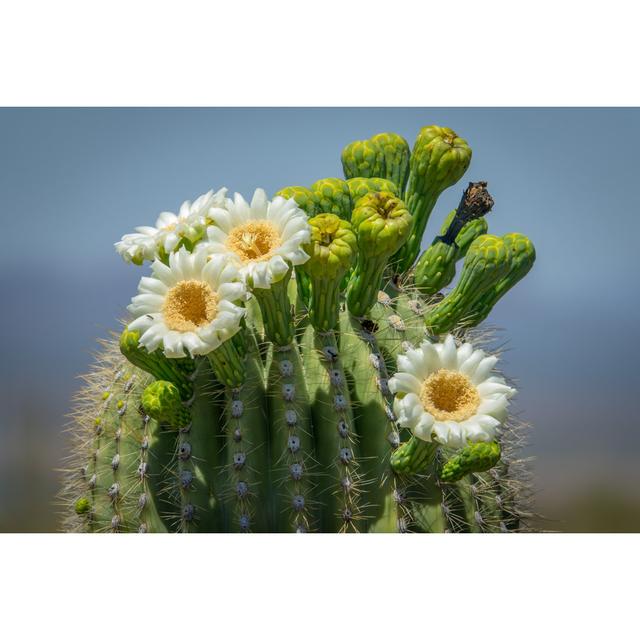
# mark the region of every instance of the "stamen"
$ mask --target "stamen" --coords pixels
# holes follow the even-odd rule
[[[271,222],[264,220],[247,222],[233,229],[229,235],[226,242],[228,248],[235,252],[244,262],[255,261],[263,261],[268,259],[272,256],[273,252],[281,243],[281,239],[279,234]]]
[[[447,420],[462,421],[474,415],[480,403],[480,396],[469,378],[464,373],[442,369],[431,374],[424,382],[419,396],[425,410],[437,420]]]
[[[194,280],[186,280],[178,283],[168,291],[163,307],[163,314],[165,323],[169,329],[182,332],[195,331],[198,327],[208,324],[217,316],[218,296],[206,282]]]

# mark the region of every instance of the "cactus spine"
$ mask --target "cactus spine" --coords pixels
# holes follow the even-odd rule
[[[471,183],[413,270],[426,225],[440,193],[460,180],[472,158],[467,142],[450,129],[434,126],[422,128],[411,152],[403,137],[388,132],[349,144],[341,153],[345,179],[331,178],[279,190],[272,202],[258,189],[250,203],[213,192],[184,205],[179,216],[161,218],[151,232],[126,235],[116,247],[134,265],[153,259],[153,275],[143,278],[131,305],[132,319],[117,340],[107,341],[77,400],[71,434],[74,444],[63,496],[69,504],[65,529],[96,532],[385,532],[506,531],[526,529],[526,488],[517,454],[521,427],[508,417],[508,401],[515,391],[493,369],[498,359],[479,348],[488,340],[478,326],[504,294],[527,274],[535,259],[533,244],[523,234],[489,235],[484,216],[494,205],[484,183]],[[456,263],[464,259],[459,281],[447,296],[435,296],[454,279]]]

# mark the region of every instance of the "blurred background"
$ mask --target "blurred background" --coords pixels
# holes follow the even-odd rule
[[[466,138],[474,151],[472,164],[462,182],[442,194],[424,238],[429,243],[446,213],[456,206],[467,180],[487,180],[496,204],[488,219],[491,233],[524,232],[535,242],[538,258],[532,272],[494,308],[490,322],[503,328],[509,349],[503,369],[520,383],[515,405],[521,418],[533,424],[525,454],[534,457],[535,505],[541,528],[565,531],[640,531],[640,421],[636,414],[640,393],[640,350],[636,331],[640,323],[637,245],[640,229],[639,151],[640,147],[640,109],[357,108],[319,109],[0,109],[0,208],[3,216],[0,273],[0,531],[58,531],[59,513],[55,501],[66,444],[65,414],[97,347],[96,339],[116,329],[144,269],[124,264],[113,250],[113,243],[137,225],[153,224],[160,210],[177,211],[182,201],[224,185],[249,197],[258,185],[271,193],[288,184],[309,185],[320,177],[341,176],[340,152],[345,143],[383,131],[395,131],[412,143],[421,125],[447,125]]]

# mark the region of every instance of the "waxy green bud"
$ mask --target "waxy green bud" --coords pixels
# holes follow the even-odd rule
[[[386,178],[385,161],[385,157],[383,149],[377,144],[369,140],[355,140],[344,148],[341,156],[344,174],[346,178],[352,178],[356,177],[371,178],[375,177]]]
[[[469,326],[475,326],[486,318],[499,299],[503,296],[529,272],[535,261],[536,255],[534,246],[527,236],[517,233],[510,233],[501,237],[509,250],[509,272],[481,296],[471,308],[466,321]]]
[[[281,189],[274,195],[280,196],[288,200],[292,198],[296,201],[296,204],[310,216],[312,216],[319,212],[316,205],[316,198],[312,190],[302,186],[289,186]]]
[[[334,329],[338,322],[340,287],[342,278],[353,265],[357,249],[357,240],[350,223],[333,214],[320,214],[310,219],[311,241],[302,247],[311,258],[302,266],[303,271],[309,275],[310,283],[309,318],[313,326],[318,330],[326,332]]]
[[[120,337],[120,351],[131,363],[149,373],[157,379],[171,382],[178,388],[183,399],[187,399],[191,396],[193,387],[191,377],[195,368],[194,360],[190,358],[167,358],[159,349],[151,353],[139,344],[140,335],[139,331],[131,331],[125,328]]]
[[[394,253],[405,241],[410,231],[411,225],[411,215],[402,201],[389,192],[378,192],[369,194],[360,199],[352,214],[352,225],[358,239],[358,255],[364,254],[371,257],[384,255],[388,256]]]
[[[422,255],[416,264],[414,280],[416,285],[421,292],[427,295],[433,295],[451,283],[455,276],[455,266],[457,261],[465,256],[471,243],[479,236],[487,233],[488,227],[485,218],[479,218],[467,222],[458,233],[454,243],[446,244],[437,237]],[[444,235],[450,227],[456,213],[455,208],[447,216],[440,230],[440,236]]]
[[[409,166],[410,150],[407,141],[400,135],[393,133],[380,133],[367,140],[358,140],[351,143],[344,148],[341,156],[345,176],[350,179],[359,177],[364,178],[381,178],[393,182],[399,195],[403,192],[409,175]]]
[[[392,453],[390,461],[391,467],[396,474],[409,474],[424,473],[433,461],[437,450],[437,444],[424,441],[412,435],[411,438]]]
[[[447,333],[459,324],[466,325],[469,312],[481,297],[501,279],[508,273],[510,266],[510,256],[509,249],[502,238],[488,234],[477,237],[470,245],[464,263],[460,279],[455,288],[437,305],[425,316],[426,329],[435,334]]]
[[[356,267],[349,281],[347,293],[347,302],[350,312],[357,317],[363,317],[375,304],[388,258],[406,241],[411,229],[411,216],[402,201],[389,192],[374,192],[362,197],[352,214],[352,224],[357,236],[358,250]]]
[[[321,180],[316,181],[311,187],[316,205],[315,209],[317,213],[332,213],[345,220],[351,219],[352,203],[350,190],[346,181],[336,178],[326,178]]]
[[[392,181],[381,178],[352,178],[346,181],[349,188],[354,208],[358,204],[358,200],[362,197],[372,192],[386,191],[391,193],[395,196],[399,195],[398,187]]]
[[[143,392],[141,399],[141,405],[146,414],[158,421],[167,423],[173,427],[178,428],[188,425],[191,419],[189,410],[183,405],[179,390],[172,383],[159,380],[148,385]]]
[[[412,266],[419,253],[422,239],[428,219],[439,196],[443,191],[457,182],[464,174],[470,164],[472,152],[466,141],[460,137],[450,128],[434,126],[423,127],[416,139],[410,161],[410,174],[405,197],[406,203],[413,216],[413,227],[409,240],[393,259],[398,272],[406,271]]]
[[[311,241],[302,248],[311,257],[303,266],[303,270],[313,278],[332,280],[338,280],[352,267],[357,250],[357,240],[350,223],[333,214],[323,213],[308,220],[311,227]]]
[[[75,502],[74,506],[74,510],[77,515],[83,516],[89,514],[91,511],[91,503],[89,499],[85,497],[81,497]]]
[[[443,466],[439,475],[441,481],[448,483],[452,483],[461,479],[467,474],[472,473],[486,471],[492,468],[499,462],[501,455],[501,449],[499,444],[495,442],[480,442],[469,444],[458,453],[449,459]]]
[[[374,136],[370,139],[372,143],[376,144],[382,151],[385,162],[385,178],[393,182],[397,187],[400,194],[404,192],[409,174],[410,148],[406,140],[400,135],[393,133],[381,133]]]

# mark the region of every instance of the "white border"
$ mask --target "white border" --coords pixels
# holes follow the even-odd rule
[[[400,0],[325,0],[318,2],[291,0],[212,2],[205,0],[115,0],[89,3],[84,0],[23,0],[3,3],[0,13],[0,59],[2,63],[0,105],[25,105],[302,106],[376,105],[381,106],[499,106],[637,105],[639,93],[637,78],[638,4],[623,0],[593,1],[536,0],[528,3],[499,0],[440,2]]]
[[[632,638],[637,627],[637,577],[640,571],[637,535],[369,535],[293,535],[97,536],[73,535],[4,535],[0,539],[3,573],[0,592],[3,613],[3,636],[11,638],[150,638],[156,630],[161,638],[192,637],[221,638],[302,638],[306,640],[360,638],[371,632],[374,638],[563,638]]]
[[[192,0],[143,2],[116,0],[108,2],[22,0],[3,4],[0,15],[1,105],[391,105],[414,106],[483,105],[638,105],[637,7],[633,2],[490,1],[422,2],[367,0],[282,1],[218,3]],[[5,536],[0,537],[2,568],[0,592],[6,637],[123,638],[172,637],[199,633],[232,638],[287,636],[313,638],[434,636],[480,638],[629,637],[636,628],[637,536],[198,536]]]

